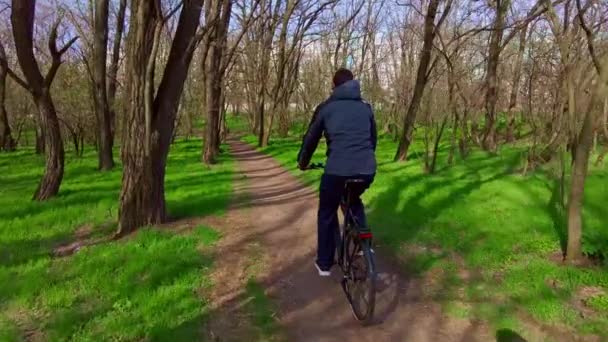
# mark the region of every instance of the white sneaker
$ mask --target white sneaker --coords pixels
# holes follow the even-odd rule
[[[331,271],[323,271],[316,262],[314,264],[318,271],[319,276],[323,277],[327,277],[331,276]]]

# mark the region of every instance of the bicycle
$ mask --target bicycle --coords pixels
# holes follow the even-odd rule
[[[342,271],[343,277],[341,284],[356,319],[365,325],[372,324],[375,306],[376,282],[377,275],[372,244],[373,235],[370,229],[359,224],[351,209],[351,203],[356,199],[356,195],[363,192],[365,184],[364,180],[354,178],[346,182],[345,189],[340,206],[344,217],[343,222],[336,234],[337,248],[337,263]],[[317,163],[309,166],[306,170],[323,169],[323,164]]]

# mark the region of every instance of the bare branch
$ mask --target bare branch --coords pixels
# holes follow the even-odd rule
[[[52,59],[52,63],[46,76],[44,79],[44,85],[50,88],[51,85],[62,62],[61,59],[62,55],[80,38],[77,36],[71,39],[65,46],[60,49],[57,48],[57,44],[58,28],[61,21],[61,16],[55,22],[52,27],[51,31],[49,35],[48,47],[51,54]]]
[[[5,50],[3,45],[1,41],[0,43],[0,68],[5,69],[10,77],[23,88],[29,91],[30,88],[26,81],[19,77],[9,66],[6,56]]]
[[[590,6],[586,6],[584,9],[582,6],[580,0],[576,0],[576,2],[578,13],[577,18],[578,16],[578,21],[581,27],[586,34],[587,42],[587,46],[592,60],[598,74],[601,75],[602,73],[602,67],[596,53],[594,41],[594,34],[589,27],[586,22],[584,17],[587,10]],[[588,4],[593,3],[590,0]]]
[[[244,24],[242,29],[230,50],[229,50],[225,56],[224,61],[221,72],[225,74],[227,67],[231,64],[234,57],[235,52],[241,41],[244,36],[249,28],[250,25],[254,18],[254,13],[261,1],[262,0],[255,0],[251,13]]]

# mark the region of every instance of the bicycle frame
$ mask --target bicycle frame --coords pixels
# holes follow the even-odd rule
[[[337,252],[338,258],[338,263],[344,273],[346,273],[348,265],[343,265],[345,250],[345,237],[349,234],[356,234],[359,240],[372,240],[372,233],[368,230],[363,230],[353,213],[351,208],[352,192],[351,194],[352,189],[348,186],[346,186],[346,192],[342,198],[340,206],[344,217],[344,221],[342,225],[338,230],[336,238],[339,247]],[[349,260],[352,260],[353,256],[350,256]]]

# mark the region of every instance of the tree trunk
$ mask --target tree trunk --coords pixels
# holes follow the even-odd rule
[[[38,113],[35,122],[36,127],[35,128],[35,150],[36,154],[44,154],[46,149],[45,147],[44,130],[42,126],[42,121],[40,117],[41,113]]]
[[[8,68],[5,64],[6,58],[3,46],[2,46],[0,42],[0,151],[14,151],[16,146],[15,140],[13,139],[9,122],[5,104],[6,96],[6,83],[8,75]]]
[[[448,104],[453,116],[453,122],[450,149],[448,159],[448,165],[452,165],[454,157],[457,141],[458,128],[459,124],[459,118],[458,109],[455,100],[455,79],[453,68],[454,67],[450,66],[448,72]]]
[[[448,165],[453,165],[454,163],[454,159],[455,153],[457,146],[457,138],[459,126],[459,117],[456,113],[453,116],[453,122],[452,129],[453,129],[451,137],[450,149],[448,159]]]
[[[155,29],[161,19],[161,14],[156,11],[154,1],[142,0],[133,0],[131,4],[131,14],[129,28],[126,69],[129,70],[126,86],[126,95],[129,99],[125,114],[125,123],[122,146],[122,161],[124,166],[120,199],[118,236],[130,233],[140,226],[160,223],[166,219],[165,201],[162,192],[164,179],[161,170],[155,169],[152,160],[150,142],[146,138],[147,132],[152,128],[145,125],[151,125],[146,118],[145,108],[148,97],[146,86],[146,74],[148,62],[154,45],[153,41]]]
[[[522,29],[520,36],[519,47],[515,66],[515,70],[513,76],[508,112],[508,122],[506,136],[506,141],[510,143],[515,141],[514,128],[515,130],[515,114],[513,113],[514,109],[517,105],[517,98],[519,90],[519,86],[521,78],[522,69],[524,52],[525,52],[527,36],[527,26]]]
[[[106,83],[106,71],[108,35],[108,0],[96,0],[95,5],[94,32],[93,55],[93,67],[95,110],[97,122],[97,138],[99,147],[98,152],[98,168],[101,170],[110,170],[114,167],[114,163],[112,151],[112,129],[110,109],[108,102]]]
[[[572,176],[571,187],[568,205],[568,236],[566,256],[566,260],[571,263],[575,263],[582,258],[581,244],[582,232],[582,204],[584,196],[584,187],[588,169],[589,157],[593,141],[593,129],[594,117],[592,107],[586,113],[584,122],[576,147]]]
[[[145,104],[152,96],[150,87],[146,87],[149,58],[154,58],[152,53],[154,42],[153,36],[156,28],[162,18],[156,9],[160,8],[160,4],[147,0],[133,0],[131,6],[131,16],[127,60],[127,67],[130,72],[127,82],[127,94],[131,100],[128,103],[122,157],[124,167],[120,199],[118,237],[123,236],[142,226],[156,224],[166,221],[167,217],[164,189],[165,168],[178,107],[194,50],[191,45],[200,21],[202,0],[184,1],[167,63],[155,97],[151,106]],[[146,113],[146,107],[151,107],[152,113]]]
[[[497,150],[496,117],[497,115],[496,110],[498,98],[498,71],[499,61],[504,30],[505,18],[509,5],[510,0],[496,0],[496,16],[491,34],[488,55],[488,61],[486,75],[486,97],[485,101],[486,111],[486,119],[482,143],[482,147],[487,151],[495,152]]]
[[[428,171],[431,175],[435,172],[436,166],[436,162],[438,154],[438,151],[441,139],[446,125],[448,120],[448,119],[447,115],[443,120],[441,124],[436,133],[436,136],[434,142],[431,163]]]
[[[266,147],[268,141],[266,140],[265,117],[265,86],[260,86],[260,89],[258,93],[258,102],[256,112],[257,112],[258,122],[259,127],[258,128],[258,147]]]
[[[57,195],[63,178],[64,170],[64,147],[60,131],[59,123],[56,112],[50,93],[46,90],[40,97],[35,99],[36,105],[40,113],[41,122],[41,126],[45,128],[44,140],[46,163],[45,171],[33,197],[34,200],[43,201],[49,199]]]
[[[127,4],[127,0],[120,0],[119,8],[116,19],[116,29],[113,42],[112,55],[108,71],[107,88],[107,101],[109,109],[110,131],[110,141],[111,147],[113,147],[116,133],[116,106],[117,78],[119,65],[121,45],[125,23],[125,16]]]
[[[209,80],[207,88],[207,119],[205,145],[203,160],[206,164],[212,164],[216,163],[216,159],[219,151],[220,138],[218,129],[220,122],[220,107],[221,85],[218,74],[220,70],[217,69],[209,74]],[[211,52],[210,68],[218,62],[214,52]]]
[[[220,19],[216,23],[210,38],[210,46],[208,60],[206,64],[207,70],[206,100],[207,112],[206,136],[203,157],[203,161],[207,164],[214,164],[220,151],[220,138],[221,122],[220,118],[222,107],[222,86],[224,74],[222,67],[227,37],[227,31],[230,19],[232,7],[232,2],[228,0],[218,0],[216,11],[221,11]]]
[[[439,0],[430,0],[427,14],[425,18],[424,31],[424,40],[423,47],[420,54],[420,61],[418,69],[414,91],[407,113],[404,119],[404,127],[397,152],[395,156],[395,161],[405,161],[407,158],[408,151],[412,141],[412,135],[417,115],[428,79],[428,71],[430,63],[434,39],[439,28],[435,24],[435,20],[439,5]]]
[[[602,119],[600,123],[600,130],[604,137],[604,144],[608,144],[608,96],[604,99],[603,106],[603,110]],[[602,164],[606,155],[608,154],[608,146],[605,145],[602,150],[599,154],[594,165],[598,166]]]
[[[33,197],[36,201],[46,200],[57,195],[64,174],[64,148],[58,119],[50,92],[52,82],[61,64],[61,56],[77,40],[74,38],[60,50],[56,45],[59,22],[55,22],[51,30],[48,41],[52,62],[45,77],[42,75],[34,54],[33,38],[36,0],[12,0],[11,21],[18,61],[25,79],[18,82],[30,91],[40,114],[40,127],[43,131],[46,159],[46,166],[44,174]]]
[[[278,5],[281,2],[275,2],[275,10],[271,12],[271,2],[269,2],[269,7],[267,10],[267,16],[263,18],[264,21],[262,27],[260,57],[260,65],[258,75],[258,90],[256,99],[258,123],[258,147],[267,147],[272,129],[272,123],[267,123],[266,102],[266,97],[267,83],[269,83],[269,78],[270,62],[274,36],[276,27],[278,20]],[[273,113],[269,113],[271,117]]]

